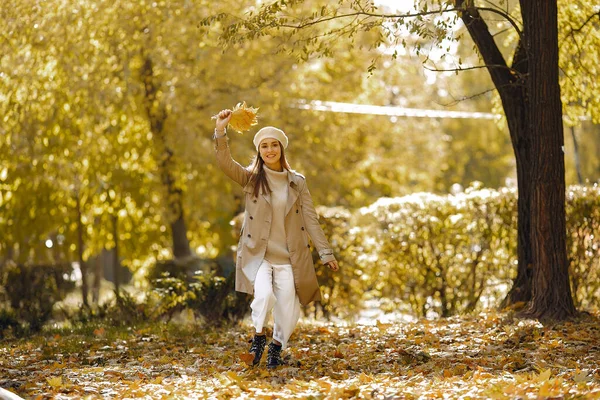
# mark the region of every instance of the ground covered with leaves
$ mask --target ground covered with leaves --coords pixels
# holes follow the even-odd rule
[[[72,331],[57,331],[27,339],[10,339],[0,342],[0,386],[26,398],[174,398],[356,398],[378,399],[401,398],[463,398],[480,399],[600,398],[600,315],[587,315],[574,321],[544,326],[537,321],[516,319],[510,314],[485,313],[475,316],[404,323],[377,324],[372,326],[344,324],[301,324],[296,331],[288,349],[284,351],[287,365],[274,370],[266,370],[264,358],[259,367],[250,367],[243,361],[249,347],[250,329],[244,323],[218,328],[150,325],[132,328],[89,327]]]

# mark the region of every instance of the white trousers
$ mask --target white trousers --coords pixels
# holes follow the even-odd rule
[[[300,317],[300,302],[295,290],[294,279],[291,264],[275,265],[264,259],[259,268],[254,284],[254,298],[251,304],[252,316],[252,323],[257,332],[261,332],[268,319],[270,311],[273,310],[274,325],[273,334],[273,338],[282,344],[282,348],[286,348],[289,339]]]

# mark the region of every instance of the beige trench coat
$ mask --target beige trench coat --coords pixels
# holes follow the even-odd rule
[[[313,301],[319,301],[321,297],[314,266],[309,241],[309,235],[323,263],[335,260],[332,250],[322,230],[304,177],[293,171],[288,171],[289,188],[284,223],[296,290],[301,304],[306,305]],[[249,183],[251,172],[232,159],[228,143],[228,136],[215,138],[215,145],[217,164],[226,175],[243,187],[245,198],[245,210],[242,228],[237,249],[236,274],[236,291],[252,294],[257,273],[265,255],[270,232],[272,217],[271,194],[260,194],[257,199],[253,195],[253,185]]]

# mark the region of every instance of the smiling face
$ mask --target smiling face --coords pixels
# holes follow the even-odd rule
[[[281,160],[281,149],[279,141],[276,139],[271,138],[267,138],[262,140],[259,147],[260,156],[268,168],[278,171],[282,171]]]

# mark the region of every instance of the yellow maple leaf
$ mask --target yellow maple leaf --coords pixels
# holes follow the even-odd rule
[[[541,382],[547,381],[549,379],[551,375],[551,371],[550,369],[546,369],[546,370],[540,373],[537,378],[538,381]]]
[[[379,330],[383,330],[384,331],[391,327],[394,324],[389,323],[385,323],[381,322],[379,319],[376,321],[376,325]]]
[[[322,379],[318,379],[316,382],[319,386],[321,388],[326,390],[330,390],[332,386],[332,383],[327,380],[327,378],[320,378]]]
[[[48,368],[52,371],[54,371],[58,369],[63,369],[66,365],[65,363],[61,363],[55,362]]]
[[[576,383],[587,382],[591,381],[592,379],[592,377],[588,375],[588,372],[586,371],[580,371],[578,368],[575,374],[574,373],[573,379]]]
[[[237,104],[232,110],[232,115],[230,120],[228,126],[240,133],[249,130],[250,128],[258,123],[257,118],[258,112],[258,108],[255,108],[247,106],[245,101]],[[211,119],[217,119],[219,115],[214,115]]]
[[[555,386],[553,381],[549,380],[545,380],[542,384],[539,389],[538,396],[538,398],[555,398],[555,397],[559,392]]]
[[[61,375],[56,377],[50,377],[46,378],[46,379],[48,383],[53,389],[57,389],[61,388],[63,384]]]
[[[163,355],[156,361],[161,364],[166,364],[171,363],[172,359],[169,355]]]
[[[226,374],[229,379],[236,382],[241,382],[243,378],[233,371],[228,371],[227,374]]]
[[[259,374],[259,376],[262,378],[269,377],[271,376],[271,372],[270,374],[269,370],[261,370]]]
[[[258,108],[248,107],[244,101],[243,103],[239,103],[234,107],[232,116],[229,125],[235,130],[241,133],[250,129],[250,128],[258,123],[257,118]]]
[[[361,372],[361,373],[358,377],[359,382],[364,384],[367,383],[373,382],[373,377],[364,373],[365,372]]]

